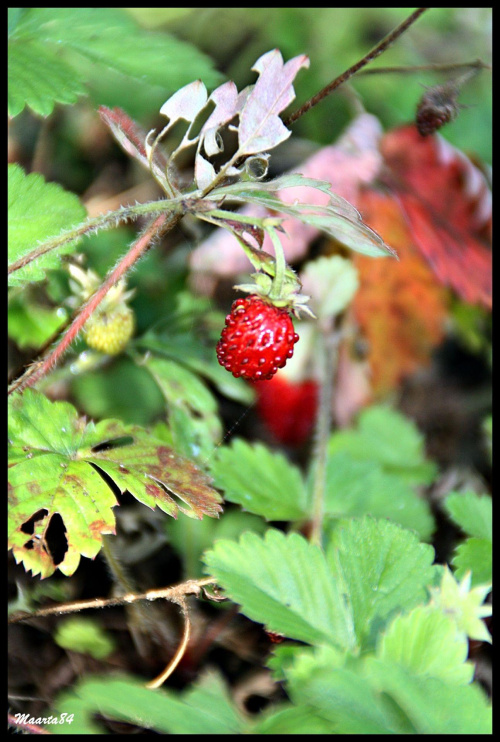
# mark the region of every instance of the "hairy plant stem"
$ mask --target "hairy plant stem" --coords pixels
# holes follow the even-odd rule
[[[152,241],[173,228],[182,218],[183,212],[171,214],[161,214],[150,224],[128,252],[110,272],[104,281],[94,294],[79,309],[72,323],[55,348],[46,355],[45,359],[27,369],[25,373],[9,387],[9,394],[16,390],[20,391],[34,384],[54,367],[84,326],[86,322],[104,298],[112,286],[118,282],[139,259],[149,247]]]
[[[418,19],[429,8],[419,8],[392,31],[364,57],[344,72],[311,98],[285,120],[284,124],[288,127],[318,103],[333,92],[337,88],[344,83],[354,75],[363,67],[372,61],[382,53]]]
[[[121,208],[87,220],[75,228],[66,230],[58,236],[45,241],[32,251],[8,266],[8,275],[25,267],[45,254],[90,234],[94,233],[102,229],[108,229],[119,226],[118,224],[145,216],[153,216],[159,212],[163,214],[178,213],[182,206],[179,199],[172,199],[145,203]]]
[[[312,515],[310,537],[311,542],[320,546],[322,542],[322,537],[328,444],[332,415],[333,388],[337,365],[338,347],[341,335],[330,322],[320,325],[321,333],[319,347],[320,390],[314,444],[311,463],[312,479]]]

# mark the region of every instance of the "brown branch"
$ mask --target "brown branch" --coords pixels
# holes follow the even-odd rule
[[[34,384],[51,370],[57,363],[81,330],[91,315],[104,298],[112,286],[135,264],[148,248],[151,242],[166,231],[172,228],[182,217],[182,213],[175,213],[168,215],[163,213],[153,221],[124,257],[108,275],[103,283],[81,308],[57,346],[47,355],[45,359],[27,369],[25,373],[9,387],[9,394],[16,390],[20,391]]]
[[[285,126],[289,126],[297,120],[314,106],[334,91],[338,87],[349,79],[363,67],[372,61],[382,53],[418,19],[429,8],[418,8],[404,21],[392,31],[364,57],[335,79],[305,103],[296,111],[289,116],[284,122]]]
[[[376,74],[387,74],[394,73],[409,74],[422,71],[439,72],[450,72],[463,69],[479,70],[492,70],[492,66],[478,59],[467,63],[434,63],[419,65],[415,65],[404,67],[400,66],[386,67],[381,67],[363,70],[358,73],[358,76],[364,76]]]
[[[199,595],[205,585],[216,584],[216,580],[211,577],[195,580],[188,580],[172,587],[152,589],[144,593],[132,593],[108,599],[101,598],[79,601],[74,601],[45,608],[29,613],[15,613],[7,619],[9,624],[18,623],[35,618],[42,618],[52,615],[61,615],[78,612],[89,609],[100,609],[109,607],[124,606],[144,600],[151,601],[161,599],[177,602],[185,596],[190,594]]]

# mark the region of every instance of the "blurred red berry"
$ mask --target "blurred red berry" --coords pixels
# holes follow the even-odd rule
[[[292,382],[282,375],[255,385],[257,396],[257,412],[265,426],[278,442],[290,446],[298,446],[305,442],[312,432],[316,418],[318,399],[318,386],[315,381],[309,380],[298,382]]]

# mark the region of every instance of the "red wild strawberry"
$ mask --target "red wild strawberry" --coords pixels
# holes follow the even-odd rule
[[[231,308],[231,312],[227,316],[216,350],[219,363],[235,376],[256,381],[272,378],[279,368],[284,367],[288,359],[292,357],[294,345],[300,337],[295,333],[291,317],[286,309],[277,307],[265,301],[257,295],[251,295],[247,298],[235,300]]]

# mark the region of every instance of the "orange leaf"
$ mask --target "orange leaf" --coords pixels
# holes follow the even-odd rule
[[[355,256],[355,262],[360,274],[360,286],[353,303],[354,314],[369,345],[369,360],[372,372],[373,391],[383,392],[392,388],[419,366],[428,362],[432,349],[442,339],[447,307],[447,293],[437,282],[432,272],[415,248],[411,232],[397,199],[392,195],[366,190],[358,203],[365,221],[383,237],[398,253],[400,261],[378,260],[362,256]]]

